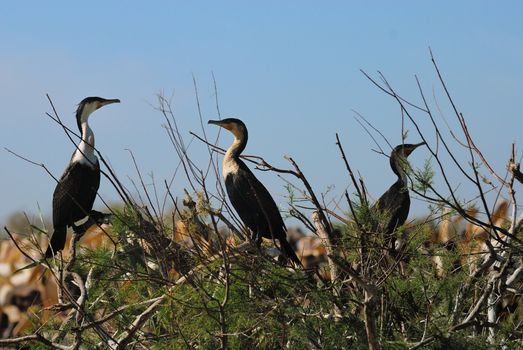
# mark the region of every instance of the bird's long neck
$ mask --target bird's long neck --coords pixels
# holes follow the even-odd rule
[[[81,140],[77,147],[73,157],[73,162],[80,162],[84,164],[89,166],[94,167],[97,161],[97,158],[94,152],[94,148],[95,144],[94,134],[86,119],[81,122],[79,126],[81,133]]]
[[[239,158],[240,154],[242,153],[246,146],[247,141],[247,137],[241,136],[235,136],[234,141],[229,148],[226,153],[223,160],[223,164],[222,171],[224,178],[230,173],[235,173],[239,168],[239,164],[241,161]]]
[[[390,165],[393,171],[398,177],[398,181],[403,189],[407,189],[408,182],[407,175],[405,171],[405,167],[408,163],[407,164],[407,160],[404,156],[397,154],[392,154],[390,158]]]

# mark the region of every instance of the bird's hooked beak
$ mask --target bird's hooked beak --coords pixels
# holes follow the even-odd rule
[[[404,151],[405,156],[409,156],[414,150],[420,146],[427,144],[424,142],[419,142],[421,143],[413,144],[409,145]]]
[[[223,120],[210,120],[209,119],[208,124],[211,124],[219,126],[224,128],[228,130],[232,130],[231,129],[228,123],[224,123]]]
[[[103,101],[98,102],[97,109],[98,109],[104,106],[115,103],[120,103],[120,100],[118,99],[107,99]]]
[[[211,124],[221,126],[221,121],[219,120],[210,120],[209,119],[208,124]]]
[[[247,138],[247,131],[243,123],[239,120],[231,118],[225,118],[227,119],[217,120],[210,120],[209,119],[208,124],[213,124],[221,127],[229,131],[234,135],[236,139],[242,139]]]
[[[417,144],[414,144],[413,146],[413,150],[419,147],[420,146],[427,144],[425,142],[421,142]]]

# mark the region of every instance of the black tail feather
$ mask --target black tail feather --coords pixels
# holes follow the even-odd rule
[[[294,250],[288,241],[284,239],[281,239],[280,242],[281,249],[286,258],[290,259],[296,266],[296,267],[303,266],[300,260],[296,254]]]
[[[47,258],[51,258],[61,250],[64,248],[66,239],[67,231],[67,227],[65,226],[54,227],[54,232],[50,241],[50,243],[46,251],[45,256]]]

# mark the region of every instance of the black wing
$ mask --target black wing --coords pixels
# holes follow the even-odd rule
[[[268,191],[243,162],[238,161],[240,167],[238,172],[229,174],[225,180],[226,189],[230,200],[233,206],[244,223],[254,234],[254,240],[263,237],[271,239],[286,239],[286,228],[278,208],[274,200]]]
[[[410,205],[410,197],[407,189],[406,189],[398,182],[396,182],[380,197],[375,205],[378,210],[385,215],[387,219],[385,224],[380,225],[382,229],[375,228],[385,235],[389,235],[393,233],[396,228],[404,224],[408,216]]]
[[[67,167],[56,187],[53,196],[53,225],[56,227],[65,225],[70,226],[75,222],[87,216],[91,210],[100,184],[100,171],[98,161],[93,168],[78,162],[74,162]]]

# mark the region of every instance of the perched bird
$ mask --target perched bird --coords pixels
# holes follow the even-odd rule
[[[241,152],[245,149],[248,138],[248,132],[244,123],[240,119],[229,118],[221,120],[211,120],[207,123],[220,126],[230,131],[236,137],[224,156],[222,173],[228,195],[232,205],[245,225],[250,229],[253,241],[260,245],[262,237],[273,240],[277,239],[280,244],[282,253],[297,265],[302,264],[287,240],[286,234],[287,230],[275,201],[267,190],[240,158]]]
[[[374,227],[373,231],[384,235],[386,244],[393,252],[396,250],[393,232],[399,227],[404,224],[408,216],[410,205],[410,200],[406,168],[408,166],[407,157],[418,147],[426,143],[422,142],[417,144],[402,144],[395,147],[392,151],[390,157],[390,165],[394,173],[397,175],[398,179],[378,200],[374,206],[378,212],[384,214],[385,220]]]
[[[121,102],[117,99],[106,99],[98,97],[87,97],[79,103],[76,113],[77,124],[81,135],[81,140],[73,154],[69,164],[58,182],[53,195],[53,225],[54,231],[45,255],[48,259],[64,248],[66,239],[67,227],[76,227],[74,223],[88,216],[92,208],[100,183],[100,171],[99,162],[94,152],[94,135],[88,123],[89,116],[98,109],[106,105]]]

